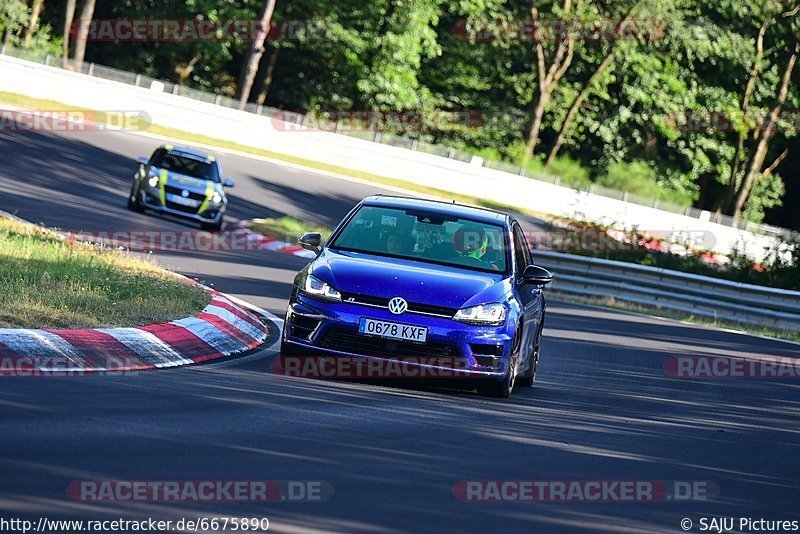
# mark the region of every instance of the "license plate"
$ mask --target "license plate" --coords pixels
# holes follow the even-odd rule
[[[359,324],[359,333],[393,339],[423,343],[427,341],[428,328],[411,325],[371,319],[365,318],[361,318]]]
[[[172,194],[167,194],[166,197],[169,202],[189,207],[195,207],[199,206],[200,202],[196,200],[188,198],[185,198],[181,196]]]

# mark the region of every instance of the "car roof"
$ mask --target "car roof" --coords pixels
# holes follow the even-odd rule
[[[366,198],[362,201],[363,205],[387,207],[405,209],[418,209],[441,215],[452,216],[481,222],[499,224],[509,224],[510,216],[505,213],[485,208],[441,201],[405,197],[382,195],[374,195]]]
[[[207,153],[188,147],[168,145],[164,145],[164,147],[167,151],[172,152],[182,153],[197,156],[195,157],[205,158],[213,161],[215,158]]]

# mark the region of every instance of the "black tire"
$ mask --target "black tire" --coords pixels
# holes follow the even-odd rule
[[[524,373],[519,376],[517,380],[517,385],[521,387],[532,387],[534,384],[540,356],[540,349],[542,333],[540,328],[535,345],[534,352],[531,356],[532,360],[530,368]]]
[[[515,384],[516,374],[516,360],[512,355],[511,364],[502,380],[486,380],[478,386],[477,390],[480,395],[488,397],[505,399],[511,395]]]
[[[138,212],[144,212],[145,209],[140,200],[138,191],[136,191],[135,182],[131,188],[128,198],[127,203],[127,209]]]

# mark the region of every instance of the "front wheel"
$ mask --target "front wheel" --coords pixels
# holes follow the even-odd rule
[[[522,387],[533,387],[540,358],[540,347],[542,334],[540,329],[535,345],[534,351],[531,356],[531,360],[529,368],[525,373],[521,374],[517,381],[517,384]]]
[[[487,380],[477,388],[479,394],[483,396],[497,398],[508,398],[511,394],[514,387],[516,376],[516,365],[513,353],[507,371],[502,380]]]
[[[131,188],[128,198],[127,203],[127,209],[138,212],[143,212],[145,208],[142,204],[139,193],[136,189],[136,184],[134,183]]]

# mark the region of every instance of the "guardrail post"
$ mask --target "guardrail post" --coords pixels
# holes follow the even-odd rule
[[[90,76],[92,76],[94,71],[95,64],[92,61],[89,66],[88,73],[86,73]]]
[[[656,197],[653,202],[653,208],[657,209],[659,205],[659,201]]]
[[[451,148],[450,148],[448,156],[449,159],[453,159],[455,156],[455,149]]]
[[[256,113],[257,115],[261,115],[263,110],[263,106],[260,104],[257,105]]]
[[[7,45],[4,44],[0,45],[0,55],[5,55],[6,46]]]
[[[216,95],[214,101],[215,105],[220,105],[221,100],[221,96],[220,95]]]
[[[134,86],[139,87],[141,82],[141,74],[137,74],[135,78],[134,85]]]
[[[623,196],[622,201],[624,202],[628,202],[629,196],[629,194],[626,190],[624,193],[623,191]]]
[[[172,94],[174,95],[178,95],[179,93],[179,86],[178,84],[174,84]]]
[[[412,151],[416,151],[418,146],[418,140],[413,138],[411,148]],[[338,123],[337,125],[337,131],[338,129]]]
[[[381,137],[381,133],[378,129],[375,133],[374,140],[375,143],[380,143]]]
[[[42,63],[46,66],[49,66],[50,56],[50,54],[48,54],[45,56],[44,63]]]

